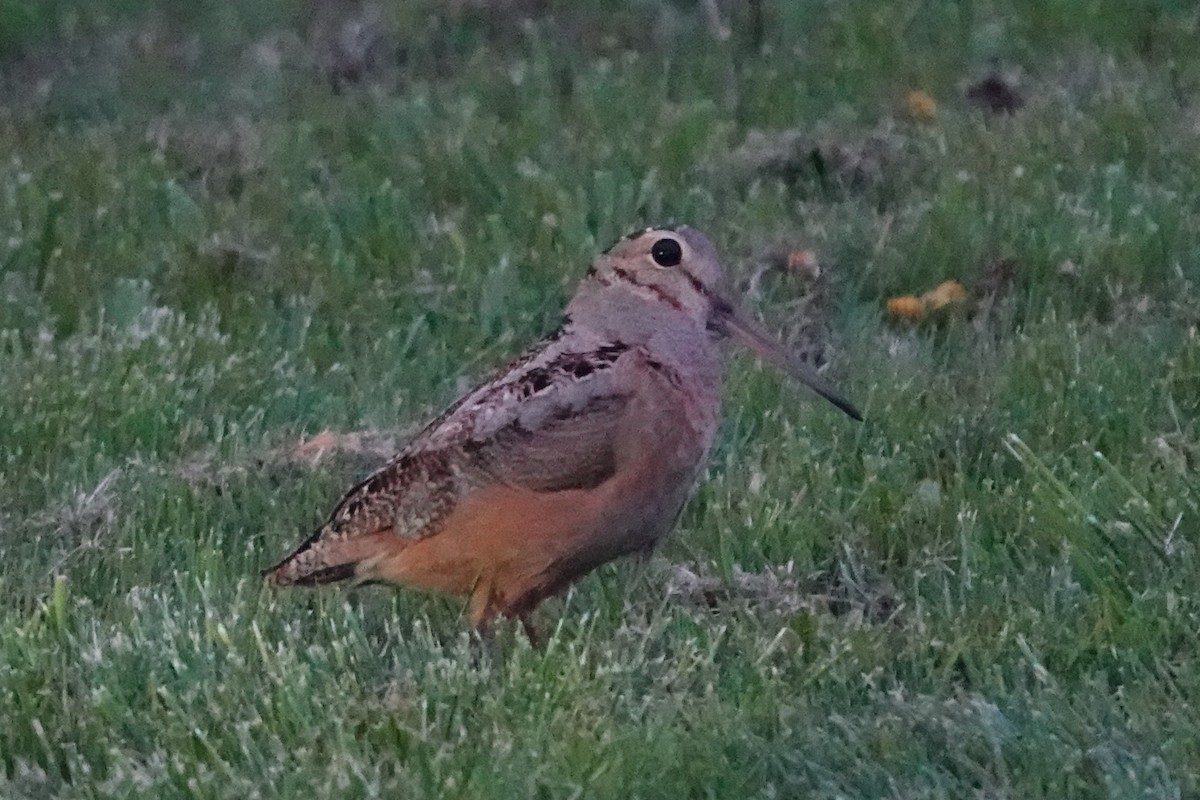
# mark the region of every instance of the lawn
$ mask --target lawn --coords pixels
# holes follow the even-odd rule
[[[624,0],[601,12],[582,0],[424,0],[391,6],[278,0],[144,5],[123,0],[0,1],[0,797],[927,798],[1200,798],[1200,11],[1172,0],[720,1]],[[534,649],[513,625],[485,643],[470,636],[459,601],[386,588],[270,590],[258,575],[320,522],[338,496],[462,390],[549,330],[592,256],[630,230],[671,220],[695,225],[714,239],[748,308],[826,371],[865,412],[860,425],[732,349],[724,421],[710,467],[679,525],[651,561],[604,566],[539,613],[550,641]],[[886,301],[955,280],[968,297],[914,320],[890,314]],[[1012,103],[991,111],[978,82],[987,78]]]

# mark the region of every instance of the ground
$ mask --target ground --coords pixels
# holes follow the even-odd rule
[[[1200,796],[1200,187],[1200,17],[1191,3],[1076,0],[875,3],[625,0],[600,13],[585,2],[173,3],[152,14],[125,0],[0,4],[0,461],[0,797],[444,797],[1179,798]],[[725,421],[709,471],[676,531],[650,562],[606,566],[541,611],[549,643],[532,649],[516,629],[474,642],[457,601],[382,588],[273,591],[258,574],[313,528],[342,491],[465,387],[549,329],[592,255],[635,227],[683,220],[710,233],[750,307],[839,383],[867,417],[858,425],[745,356],[732,353]],[[966,290],[935,311],[913,299],[952,279]]]

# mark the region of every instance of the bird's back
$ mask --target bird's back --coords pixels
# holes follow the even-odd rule
[[[469,595],[490,572],[501,585],[507,578],[521,586],[494,588],[511,601],[542,586],[555,587],[612,558],[651,547],[670,529],[698,474],[715,432],[720,400],[720,373],[716,345],[693,326],[660,326],[641,341],[626,341],[616,332],[571,322],[464,396],[416,436],[394,459],[348,492],[322,527],[269,573],[277,583],[318,583],[344,579],[386,580]],[[510,576],[505,562],[519,562],[519,575]]]

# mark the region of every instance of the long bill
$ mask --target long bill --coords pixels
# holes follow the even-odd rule
[[[719,326],[745,345],[758,356],[807,386],[855,420],[862,421],[863,417],[857,408],[847,400],[810,366],[787,352],[780,343],[746,314],[731,305],[724,304],[717,312]]]

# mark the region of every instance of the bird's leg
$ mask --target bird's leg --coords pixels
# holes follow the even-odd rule
[[[499,612],[492,584],[481,577],[476,581],[468,602],[468,610],[470,622],[482,639],[491,638],[493,622]]]
[[[479,668],[498,663],[502,659],[495,634],[495,620],[498,613],[495,604],[495,598],[490,585],[485,585],[478,580],[468,602],[469,620],[476,634],[471,643],[472,663]]]
[[[536,629],[532,620],[532,610],[519,612],[517,616],[528,639],[531,645],[535,649],[539,649],[544,646],[545,642]]]

